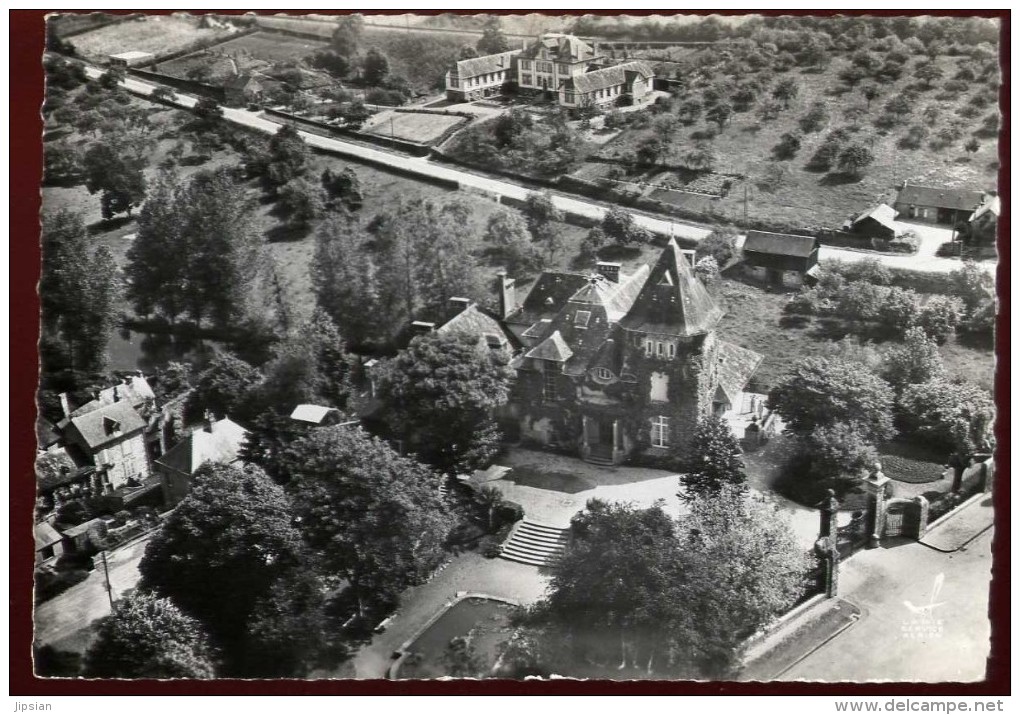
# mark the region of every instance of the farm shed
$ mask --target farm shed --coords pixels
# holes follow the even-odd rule
[[[819,243],[815,237],[773,233],[752,230],[748,232],[743,247],[743,259],[745,272],[754,277],[776,285],[802,285],[818,262]]]
[[[879,204],[853,219],[845,229],[856,234],[872,237],[891,239],[896,238],[903,234],[903,229],[898,226],[895,221],[896,210],[886,204]]]

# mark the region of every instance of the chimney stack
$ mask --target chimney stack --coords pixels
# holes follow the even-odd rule
[[[681,253],[687,261],[689,266],[694,267],[696,262],[695,257],[695,251],[687,249],[681,249]]]
[[[596,266],[597,272],[611,282],[615,283],[619,283],[620,276],[621,264],[613,262],[599,261]]]
[[[515,286],[515,279],[508,277],[506,271],[501,271],[497,273],[497,286],[499,315],[500,319],[505,320],[516,308],[517,304]]]
[[[411,324],[412,330],[415,335],[423,335],[431,333],[435,330],[435,323],[424,321],[413,321]]]
[[[468,298],[462,297],[450,297],[448,301],[450,308],[455,311],[454,315],[458,315],[469,307],[472,301]]]

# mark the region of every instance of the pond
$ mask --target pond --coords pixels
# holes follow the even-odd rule
[[[225,344],[219,341],[173,335],[166,333],[149,333],[122,328],[115,331],[108,344],[109,370],[126,371],[140,370],[148,374],[172,361],[186,361],[192,364],[195,369],[202,369],[217,352],[226,348]]]
[[[439,678],[448,675],[444,663],[444,656],[451,639],[467,635],[487,674],[494,665],[498,656],[498,645],[509,638],[511,631],[510,616],[515,607],[508,603],[480,597],[473,597],[459,601],[450,607],[407,648],[407,656],[398,666],[394,675],[395,679],[422,679]]]

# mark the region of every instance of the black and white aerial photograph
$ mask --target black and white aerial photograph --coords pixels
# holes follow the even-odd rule
[[[37,679],[162,680],[437,681],[689,681],[747,683],[981,683],[988,677],[995,627],[989,609],[1002,468],[996,445],[997,229],[1003,112],[1003,14],[579,14],[338,11],[55,12],[45,17],[41,208],[38,355],[37,417],[29,404],[11,417],[35,422],[34,478],[18,475],[34,530],[31,669]]]

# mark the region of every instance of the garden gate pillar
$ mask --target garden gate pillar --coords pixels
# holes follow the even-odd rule
[[[837,546],[837,516],[839,504],[834,491],[830,489],[826,498],[819,505],[820,522],[819,537],[815,544],[815,554],[819,560],[820,570],[820,581],[819,585],[823,593],[830,598],[837,594],[838,582],[839,553]]]
[[[922,539],[926,533],[928,525],[929,515],[929,509],[930,505],[928,500],[923,495],[919,495],[914,498],[914,502],[917,504],[918,514],[918,524],[916,538],[918,540]]]
[[[862,480],[867,494],[867,524],[870,534],[868,548],[875,548],[880,546],[885,524],[886,503],[887,495],[887,485],[891,480],[881,472],[881,464],[876,462],[872,472]]]
[[[839,503],[835,496],[834,490],[830,489],[827,492],[827,496],[819,505],[820,520],[819,539],[829,537],[835,540],[837,533],[837,515]]]

